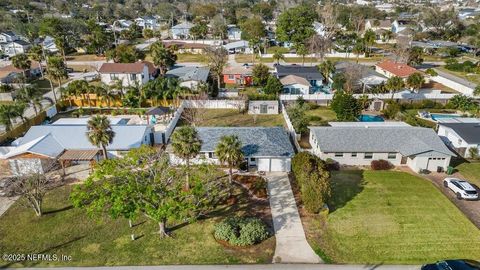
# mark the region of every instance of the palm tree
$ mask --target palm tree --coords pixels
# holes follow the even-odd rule
[[[23,93],[19,93],[18,99],[23,101],[32,105],[33,109],[34,109],[35,115],[38,115],[38,111],[37,107],[41,109],[41,99],[42,101],[41,95],[37,89],[33,87],[29,86],[27,86],[26,88],[25,86]]]
[[[244,156],[241,149],[242,148],[242,144],[239,139],[237,135],[232,135],[228,136],[222,136],[218,145],[216,146],[215,153],[221,163],[227,165],[229,169],[229,178],[230,182],[233,182],[233,167],[240,163],[244,160]]]
[[[393,100],[394,96],[395,93],[402,89],[405,85],[403,79],[397,76],[395,76],[388,79],[385,85],[386,90],[390,91],[391,95],[391,100]]]
[[[39,64],[41,76],[42,80],[44,77],[43,69],[42,64],[43,59],[44,61],[43,55],[43,51],[41,45],[34,45],[36,46],[32,46],[32,47],[29,51],[29,57],[30,59],[38,62]]]
[[[68,74],[66,70],[66,66],[65,63],[61,57],[56,56],[52,56],[47,58],[47,72],[50,78],[55,80],[59,83],[58,84],[60,88],[62,84],[62,79],[66,79],[68,78]],[[57,102],[57,99],[56,94],[54,89],[53,93],[55,102]]]
[[[29,70],[31,67],[31,61],[26,54],[18,54],[12,57],[12,63],[15,68],[22,70],[23,75],[23,79],[26,80],[26,70]]]
[[[198,139],[198,134],[195,128],[188,126],[184,126],[176,129],[172,136],[172,146],[174,154],[184,160],[187,166],[186,185],[187,190],[190,188],[189,183],[189,174],[190,160],[199,154],[201,147],[201,142],[199,138]]]
[[[87,132],[86,134],[88,138],[89,142],[98,147],[102,147],[104,158],[108,159],[106,147],[112,143],[115,133],[112,129],[109,119],[105,116],[100,115],[96,115],[89,119],[87,123]]]
[[[0,122],[6,127],[6,131],[7,131],[11,130],[12,126],[12,122],[17,116],[15,108],[16,107],[12,104],[0,104]]]
[[[318,68],[320,72],[324,77],[324,79],[327,83],[329,77],[335,70],[335,66],[333,62],[329,60],[325,60],[327,61],[323,61],[318,67]]]
[[[175,54],[174,50],[170,48],[166,48],[162,42],[161,41],[157,41],[151,45],[150,50],[153,59],[153,63],[158,67],[159,67],[161,75],[163,75],[166,73],[167,69],[174,65],[177,59],[177,55]]]
[[[364,37],[363,37],[365,44],[368,49],[369,55],[371,52],[371,45],[372,47],[375,43],[376,35],[374,31],[370,29],[364,33]]]
[[[423,86],[424,82],[425,82],[424,77],[421,73],[415,72],[408,77],[406,83],[408,87],[415,91],[417,91]]]
[[[276,62],[278,65],[280,60],[284,60],[285,58],[283,54],[278,50],[275,50],[275,51],[272,56],[273,60],[276,61]]]
[[[306,45],[301,44],[296,47],[296,54],[301,56],[302,58],[302,66],[304,66],[305,61],[305,57],[308,53],[308,51],[306,47],[304,46]]]

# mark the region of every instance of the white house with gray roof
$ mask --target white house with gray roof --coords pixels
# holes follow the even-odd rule
[[[456,150],[458,154],[466,158],[472,158],[469,151],[473,148],[480,149],[480,119],[465,118],[467,119],[463,120],[462,118],[458,118],[457,122],[453,122],[439,123],[438,128],[438,134],[445,143],[450,146]]]
[[[349,125],[347,122],[342,125],[325,127],[310,127],[310,136],[309,141],[312,147],[312,153],[323,159],[332,159],[344,165],[365,166],[369,166],[373,160],[386,160],[396,166],[407,166],[416,172],[425,169],[436,172],[439,167],[443,170],[446,170],[450,162],[451,157],[455,155],[445,145],[437,135],[433,129],[410,126],[403,124],[360,123],[356,122]]]
[[[197,89],[198,86],[202,84],[206,84],[209,77],[210,71],[210,67],[188,66],[183,66],[185,67],[180,67],[172,69],[167,71],[166,76],[169,77],[174,77],[180,79],[180,86],[186,87],[190,89]]]
[[[289,172],[291,169],[291,159],[294,155],[294,150],[287,133],[282,127],[197,127],[198,136],[202,143],[200,154],[192,163],[196,163],[207,162],[215,164],[220,163],[215,154],[215,150],[222,136],[237,135],[242,144],[242,150],[249,167],[253,167],[258,169],[258,171],[276,171]],[[169,152],[172,163],[180,165],[183,161],[174,155],[170,144],[167,148],[167,152]]]

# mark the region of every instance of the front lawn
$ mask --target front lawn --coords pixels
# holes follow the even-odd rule
[[[284,119],[282,114],[264,115],[253,115],[246,113],[241,113],[235,109],[202,109],[202,118],[200,122],[195,126],[205,126],[228,127],[258,126],[265,126],[269,127],[278,126],[284,126]],[[178,125],[185,125],[189,124],[182,119]]]
[[[480,162],[475,162],[471,163],[463,163],[454,168],[459,172],[469,181],[475,184],[480,187]]]
[[[325,223],[321,217],[304,215],[303,219],[309,241],[314,249],[325,258],[338,263],[379,264],[420,264],[448,258],[464,258],[477,259],[480,252],[480,231],[438,190],[430,182],[403,172],[387,171],[340,171],[332,173],[333,198],[329,205],[331,211]]]
[[[44,202],[46,213],[41,219],[36,217],[31,209],[23,208],[17,201],[0,219],[0,249],[3,253],[16,254],[36,253],[64,255],[71,256],[72,261],[58,261],[54,262],[38,261],[31,261],[20,264],[9,264],[3,260],[0,264],[0,268],[12,266],[65,266],[69,267],[76,266],[147,265],[178,264],[215,264],[250,263],[271,263],[276,240],[272,237],[257,245],[244,248],[227,246],[216,241],[213,236],[213,226],[221,219],[217,216],[223,216],[238,214],[254,215],[262,218],[271,224],[271,219],[268,202],[260,203],[248,200],[244,192],[236,191],[238,201],[232,206],[225,206],[218,210],[214,217],[190,224],[177,224],[172,233],[172,237],[161,239],[157,233],[158,225],[151,221],[141,218],[135,221],[135,226],[130,229],[126,219],[113,220],[106,218],[102,222],[89,218],[83,209],[72,209],[68,197],[72,187],[66,186],[50,191]],[[130,233],[134,233],[139,239],[131,242]]]
[[[182,62],[198,62],[202,63],[206,60],[204,55],[200,54],[194,54],[184,53],[182,54],[177,54],[177,62],[181,63]]]

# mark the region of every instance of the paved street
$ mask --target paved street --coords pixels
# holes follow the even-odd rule
[[[298,211],[287,173],[281,172],[277,173],[268,173],[266,177],[268,181],[268,190],[276,241],[276,245],[273,263],[321,263],[322,261],[309,245],[306,239],[301,220]]]

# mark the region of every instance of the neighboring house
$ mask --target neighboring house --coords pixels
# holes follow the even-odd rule
[[[365,27],[364,25],[365,31],[370,30],[374,31],[381,30],[391,30],[392,28],[392,24],[391,20],[388,19],[384,20],[369,19],[365,21]]]
[[[331,127],[310,127],[310,137],[309,141],[312,148],[312,152],[323,159],[332,159],[344,165],[348,165],[369,166],[373,160],[386,160],[396,166],[407,166],[416,172],[425,169],[432,171],[442,170],[446,170],[450,163],[450,158],[456,155],[451,152],[437,135],[433,129],[427,128],[409,126],[404,123],[380,122],[374,123],[363,123],[359,122],[347,123],[330,123]]]
[[[3,53],[9,56],[13,56],[19,54],[23,54],[27,52],[31,46],[31,44],[30,43],[19,39],[2,45]]]
[[[223,82],[226,84],[233,84],[241,86],[248,86],[252,85],[253,81],[252,76],[252,70],[253,69],[248,66],[230,66],[224,68],[222,74],[223,72]]]
[[[189,30],[195,25],[189,22],[184,22],[171,27],[171,34],[173,39],[188,39],[190,35]]]
[[[117,32],[121,31],[126,30],[133,24],[133,21],[123,19],[115,21],[113,25],[112,24],[112,29]]]
[[[372,88],[380,85],[385,83],[388,78],[380,73],[367,66],[350,62],[343,61],[335,63],[335,73],[356,73],[357,77],[359,78],[356,84],[355,90],[360,90],[362,93]]]
[[[136,84],[136,83],[141,86],[146,83],[150,80],[153,79],[156,73],[156,69],[152,63],[145,61],[141,61],[134,63],[103,63],[99,71],[101,80],[104,84],[110,85],[117,80],[121,80],[124,87],[125,86],[132,86]]]
[[[228,40],[232,40],[234,41],[241,40],[241,36],[242,30],[241,32],[240,28],[235,25],[228,25],[227,28],[227,36]]]
[[[275,65],[276,74],[279,79],[290,75],[294,75],[306,79],[310,84],[313,88],[322,86],[324,78],[316,66],[312,66],[288,65]]]
[[[224,47],[228,52],[230,54],[243,53],[247,54],[251,54],[252,53],[252,49],[249,46],[249,42],[244,40],[240,40],[238,41],[232,42],[224,45]]]
[[[42,43],[43,49],[52,53],[55,53],[59,51],[55,43],[54,39],[50,36],[46,36]]]
[[[88,118],[67,118],[49,125],[32,126],[23,137],[18,139],[10,146],[0,148],[0,167],[9,169],[5,174],[14,175],[20,175],[34,172],[43,173],[46,168],[55,161],[65,155],[71,156],[77,155],[71,158],[70,162],[88,162],[99,159],[102,155],[100,149],[89,142],[87,136],[87,124]],[[112,128],[115,133],[112,143],[107,146],[107,152],[110,157],[116,157],[120,156],[125,152],[145,144],[149,145],[153,143],[151,126],[143,125],[126,125],[123,121],[112,118]],[[83,158],[86,154],[90,158]]]
[[[15,68],[12,63],[11,64],[4,67],[0,68],[0,83],[6,84],[13,83],[14,83],[23,76],[23,70]],[[31,68],[25,71],[27,78],[31,78],[40,76],[41,74],[41,67],[39,62],[35,61],[31,61]]]
[[[480,149],[480,119],[475,119],[474,122],[461,122],[443,123],[439,123],[438,128],[438,134],[444,141],[448,145],[455,149],[457,153],[463,157],[467,158],[471,158],[469,151],[472,148]]]
[[[206,48],[210,47],[211,46],[207,44],[197,43],[191,43],[176,41],[172,41],[168,42],[164,42],[165,47],[174,47],[176,48],[176,52],[182,54],[186,53],[195,54],[202,54],[204,53]]]
[[[135,23],[143,29],[157,30],[160,26],[158,23],[158,19],[152,16],[143,16],[145,17],[141,17],[134,19]]]
[[[215,164],[220,163],[215,154],[215,150],[222,136],[237,135],[242,144],[242,151],[249,167],[257,168],[260,171],[274,171],[289,172],[291,169],[291,159],[295,153],[287,133],[282,127],[198,127],[196,129],[202,144],[199,156],[191,162],[196,163],[207,162]],[[174,155],[169,143],[167,150],[173,163],[181,163],[184,162]]]
[[[393,61],[389,59],[387,59],[381,62],[380,62],[375,65],[375,71],[389,78],[396,76],[397,76],[405,80],[405,79],[412,74],[417,72],[420,73],[418,70],[406,64]]]
[[[279,104],[278,100],[252,100],[248,102],[248,113],[251,114],[278,114],[279,112]]]
[[[11,31],[8,31],[0,33],[0,43],[7,43],[18,40],[19,39],[15,33]]]
[[[326,36],[325,35],[325,26],[321,23],[315,21],[314,23],[313,21],[313,27],[317,35],[318,35],[322,37]]]
[[[310,94],[311,85],[310,82],[305,79],[305,78],[294,75],[288,75],[281,78],[280,81],[282,83],[283,87],[283,93],[286,94],[301,94],[305,95]]]
[[[186,87],[192,89],[197,89],[198,86],[202,84],[206,84],[209,77],[210,69],[209,67],[186,66],[184,67],[175,68],[170,70],[166,72],[166,77],[174,77],[179,79],[181,83],[180,84],[181,86]]]

